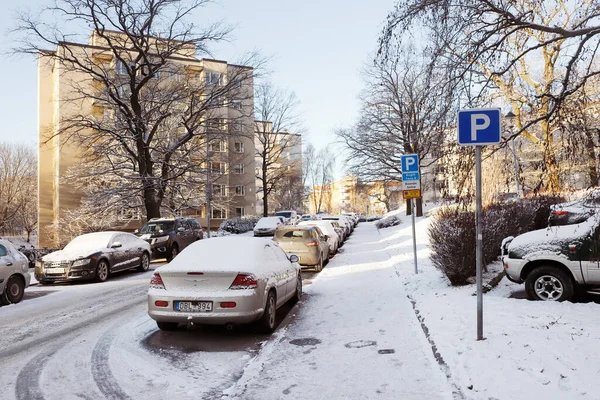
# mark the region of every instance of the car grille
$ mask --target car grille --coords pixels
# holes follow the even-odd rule
[[[70,267],[71,262],[69,261],[57,261],[53,262],[45,262],[44,265],[45,268],[66,268]]]

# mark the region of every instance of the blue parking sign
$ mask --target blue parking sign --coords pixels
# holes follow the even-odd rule
[[[402,173],[415,172],[419,172],[419,164],[418,155],[416,154],[410,154],[406,155],[402,155],[401,158],[401,169]]]
[[[501,110],[498,108],[491,108],[489,109],[470,109],[458,111],[458,124],[457,131],[458,145],[470,145],[475,146],[484,145],[499,144],[501,140]]]

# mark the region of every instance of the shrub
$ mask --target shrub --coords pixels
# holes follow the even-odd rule
[[[375,224],[378,230],[379,229],[386,228],[399,225],[401,223],[401,219],[396,215],[394,215],[378,220]]]
[[[255,216],[244,216],[246,217],[231,218],[224,221],[220,226],[219,230],[225,231],[231,233],[238,234],[246,232],[252,230],[260,218],[261,217]]]
[[[473,211],[466,211],[453,208],[444,208],[437,212],[429,228],[429,234],[432,251],[431,255],[432,263],[445,274],[453,285],[463,285],[467,283],[467,279],[476,274],[475,241],[475,220]],[[486,265],[496,260],[500,253],[500,247],[503,239],[508,236],[516,236],[529,231],[546,227],[550,211],[550,206],[563,201],[562,197],[552,196],[539,196],[520,200],[516,202],[490,205],[482,213],[483,258],[482,263]]]

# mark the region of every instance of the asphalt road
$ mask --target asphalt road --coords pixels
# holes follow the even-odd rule
[[[72,399],[104,399],[217,398],[241,376],[244,367],[258,351],[269,336],[255,332],[251,326],[238,326],[232,332],[219,327],[187,326],[173,332],[161,332],[146,314],[146,294],[152,270],[161,264],[153,263],[150,271],[119,273],[103,283],[90,283],[39,285],[28,288],[22,303],[0,307],[0,395],[3,400]],[[283,306],[278,313],[279,329],[293,318],[292,306]],[[304,271],[304,284],[309,285],[315,276],[314,272]],[[304,300],[295,307],[302,307]]]

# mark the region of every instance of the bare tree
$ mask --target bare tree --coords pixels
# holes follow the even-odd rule
[[[554,136],[561,107],[592,79],[600,73],[595,56],[600,44],[600,3],[596,0],[569,1],[497,0],[410,0],[397,3],[395,10],[391,12],[380,40],[380,55],[387,58],[396,41],[411,40],[413,27],[419,26],[434,54],[440,54],[436,61],[451,74],[450,84],[463,89],[465,105],[476,106],[488,102],[490,93],[500,93],[509,104],[517,118],[515,135],[523,135],[539,148],[543,153],[542,180],[537,187],[553,191],[560,190],[559,171],[554,143]]]
[[[37,163],[34,149],[25,145],[17,144],[0,143],[0,232],[4,232],[12,230],[23,223],[25,217],[32,223],[27,226],[35,225],[37,221],[37,211],[33,214],[31,209],[32,203],[36,204],[37,196],[37,192],[35,184]]]
[[[257,190],[262,192],[263,210],[263,216],[269,216],[269,205],[272,195],[277,194],[281,196],[277,189],[287,190],[289,185],[281,185],[286,181],[290,183],[290,178],[301,169],[302,158],[301,139],[300,134],[302,129],[297,109],[299,103],[294,93],[287,93],[274,87],[269,83],[257,85],[255,98],[256,132],[258,139],[256,146],[256,156],[258,164],[256,179],[261,183]]]
[[[323,211],[331,212],[331,186],[334,177],[335,157],[330,147],[326,147],[317,152],[310,144],[305,153],[305,163],[310,161],[310,165],[306,167],[305,171],[306,175],[306,183],[310,188],[309,200],[316,213]]]
[[[197,194],[184,193],[174,186],[185,184],[196,185],[195,176],[206,172],[208,142],[227,133],[242,134],[238,122],[251,126],[252,114],[240,112],[237,120],[225,119],[222,110],[235,102],[241,104],[251,98],[254,58],[250,57],[242,61],[243,67],[229,65],[225,71],[210,71],[196,63],[198,55],[208,55],[208,46],[227,37],[230,28],[217,24],[200,29],[186,21],[194,11],[206,4],[209,0],[57,0],[54,6],[44,9],[39,19],[22,13],[18,30],[21,35],[21,44],[17,51],[36,55],[68,76],[65,105],[71,104],[75,112],[64,114],[56,132],[48,132],[46,144],[59,136],[62,143],[73,143],[82,151],[80,155],[82,165],[94,167],[71,169],[71,178],[86,181],[89,197],[98,207],[142,207],[148,219],[160,216],[162,203],[168,193],[175,193],[183,199]],[[74,34],[66,31],[81,24],[91,27],[93,32],[88,45],[73,42]],[[51,26],[42,21],[45,15],[56,22]],[[91,103],[92,112],[81,106]],[[43,50],[55,45],[56,51]]]
[[[418,154],[421,167],[425,168],[437,161],[443,153],[444,140],[453,115],[454,106],[453,93],[442,84],[445,78],[429,67],[429,59],[416,55],[413,48],[398,48],[394,58],[380,61],[366,71],[366,88],[361,96],[362,102],[361,117],[357,125],[350,129],[341,129],[336,132],[338,138],[348,150],[347,163],[349,171],[365,182],[380,182],[401,181],[401,155],[406,154]]]

